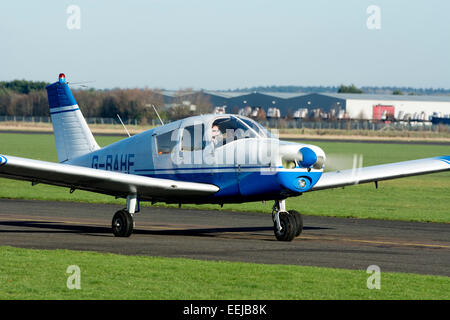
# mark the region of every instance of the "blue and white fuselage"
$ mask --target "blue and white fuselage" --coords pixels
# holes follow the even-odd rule
[[[325,155],[321,149],[315,146],[281,141],[251,119],[235,115],[202,115],[179,120],[120,141],[88,154],[68,161],[69,164],[150,177],[216,185],[220,190],[211,196],[186,199],[180,202],[204,203],[220,203],[283,199],[290,196],[296,196],[311,189],[321,177]],[[140,200],[163,200],[140,195]],[[219,130],[220,137],[213,136],[213,127]],[[172,199],[173,202],[179,203],[180,199]],[[165,202],[171,202],[171,199],[164,199]]]

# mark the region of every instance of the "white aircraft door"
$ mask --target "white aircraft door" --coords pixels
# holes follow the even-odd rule
[[[175,123],[168,124],[161,128],[162,130],[157,131],[152,135],[153,151],[153,161],[154,165],[153,176],[172,179],[176,178],[177,147],[179,142],[179,130],[180,122],[173,122]]]

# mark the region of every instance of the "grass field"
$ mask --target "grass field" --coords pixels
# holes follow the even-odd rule
[[[450,200],[450,172],[446,172],[382,182],[377,190],[373,184],[364,185],[307,193],[299,197],[287,199],[287,207],[309,215],[368,218],[436,222],[450,222],[450,211],[448,207]],[[312,142],[321,147],[328,154],[343,154],[351,156],[355,153],[364,155],[364,166],[444,155],[450,155],[450,146],[430,145],[350,143],[343,142]],[[0,198],[11,198],[90,202],[124,204],[123,198],[117,200],[112,197],[80,191],[70,194],[68,189],[42,185],[32,187],[31,183],[4,179],[0,179]],[[53,135],[47,134],[32,135],[22,134],[0,134],[0,154],[5,154],[49,161],[57,161]],[[189,207],[223,210],[252,211],[271,212],[272,202],[264,203],[253,203],[224,205],[223,209],[216,205],[184,206]],[[103,146],[122,138],[101,136],[96,139]]]
[[[0,247],[0,299],[450,299],[450,278],[446,277],[381,272],[381,290],[369,290],[366,285],[368,274],[364,271],[311,267],[204,261],[168,258],[129,256],[60,250],[35,250]],[[421,221],[450,222],[450,213],[448,207],[450,200],[450,172],[383,182],[377,191],[373,185],[364,185],[332,190],[318,191],[288,200],[287,207],[307,214],[316,215]],[[422,145],[341,143],[314,142],[328,153],[351,154],[357,153],[364,155],[364,165],[370,165],[450,154],[449,146]],[[12,198],[113,203],[123,206],[125,200],[116,200],[111,197],[80,191],[70,194],[67,189],[41,185],[33,187],[28,183],[0,178],[0,198]],[[0,134],[0,153],[49,161],[57,161],[53,135]],[[66,286],[68,275],[65,271],[69,265],[78,265],[81,271],[81,290],[69,290]],[[250,203],[235,205],[225,205],[222,210],[241,210],[270,212],[272,204]],[[120,139],[115,137],[97,137],[99,144],[106,145]],[[206,205],[199,208],[220,208]]]
[[[35,250],[0,247],[0,299],[170,299],[202,300],[255,299],[273,300],[304,299],[450,299],[450,278],[443,277],[381,272],[380,290],[367,288],[367,280],[370,275],[364,271],[312,267],[256,264],[244,263],[200,261],[196,260],[133,256],[129,256],[60,250]],[[80,290],[69,290],[66,285],[69,275],[66,271],[69,265],[77,265],[80,269]]]

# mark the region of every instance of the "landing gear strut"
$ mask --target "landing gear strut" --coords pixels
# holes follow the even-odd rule
[[[295,237],[300,235],[302,231],[303,227],[303,223],[302,216],[298,212],[294,210],[286,211],[285,204],[285,200],[276,200],[273,208],[272,215],[274,223],[274,229],[275,237],[280,241],[292,241]]]
[[[137,204],[137,199],[136,195],[129,195],[127,198],[127,208],[116,212],[113,217],[112,222],[112,229],[114,236],[119,237],[130,237],[133,231],[134,227],[134,223],[133,214],[135,213]]]

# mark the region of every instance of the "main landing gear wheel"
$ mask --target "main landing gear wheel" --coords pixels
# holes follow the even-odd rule
[[[128,237],[132,234],[134,225],[133,217],[129,212],[124,209],[119,211],[114,214],[112,221],[112,228],[113,234],[117,237]]]

